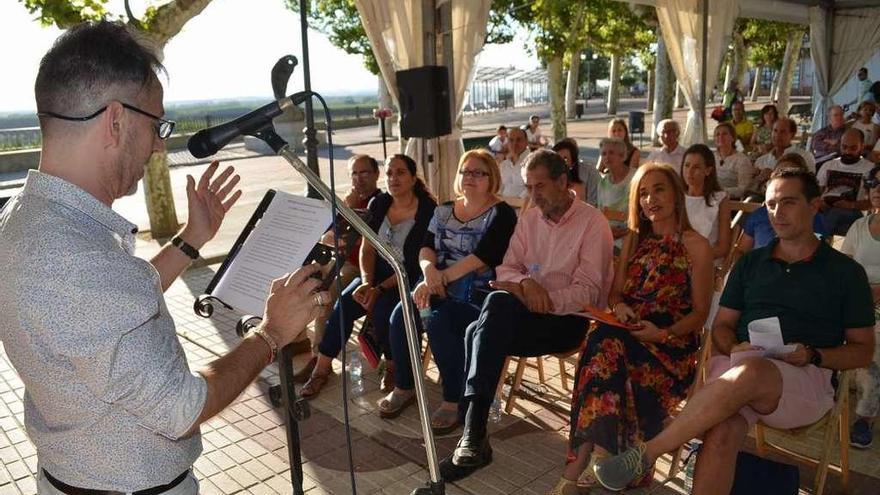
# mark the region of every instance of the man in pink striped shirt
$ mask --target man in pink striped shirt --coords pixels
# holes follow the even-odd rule
[[[540,150],[531,154],[526,162],[526,188],[535,207],[525,211],[519,220],[502,264],[496,269],[498,281],[491,283],[496,290],[486,298],[479,317],[468,329],[465,337],[466,355],[466,379],[462,408],[466,411],[464,431],[453,453],[441,462],[441,474],[446,481],[461,479],[491,462],[492,453],[486,429],[488,415],[506,356],[539,356],[569,351],[581,345],[590,321],[583,314],[584,305],[604,307],[613,281],[613,238],[607,221],[599,211],[582,201],[576,201],[568,188],[567,166],[559,155],[552,151]]]

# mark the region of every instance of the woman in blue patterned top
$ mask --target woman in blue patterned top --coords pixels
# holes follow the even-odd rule
[[[464,154],[460,161],[454,187],[457,199],[436,207],[419,255],[423,276],[413,294],[415,305],[426,316],[422,310],[430,310],[430,317],[427,330],[429,341],[442,380],[443,404],[432,414],[432,426],[437,434],[447,433],[459,425],[458,404],[462,392],[465,356],[464,337],[466,327],[478,317],[483,299],[489,290],[487,283],[495,277],[494,267],[501,263],[516,223],[516,214],[512,207],[499,199],[500,172],[492,155],[484,150],[473,150]],[[401,308],[399,304],[391,318],[390,341],[396,364],[394,390],[378,403],[380,416],[387,418],[395,417],[414,401],[412,369],[410,365]]]

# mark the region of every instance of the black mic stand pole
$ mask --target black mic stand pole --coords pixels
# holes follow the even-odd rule
[[[308,168],[312,172],[320,179],[320,172],[318,163],[316,130],[314,120],[312,97],[305,100],[305,116],[306,120],[305,137],[305,146]],[[311,92],[310,71],[310,62],[308,42],[308,19],[307,21],[309,2],[306,0],[300,0],[299,11],[302,45],[303,80],[304,84],[304,91]],[[313,184],[309,181],[307,195],[311,198],[320,198],[321,196],[315,188]]]

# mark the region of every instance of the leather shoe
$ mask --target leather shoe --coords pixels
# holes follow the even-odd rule
[[[317,357],[313,356],[305,365],[304,367],[295,373],[294,372],[293,379],[294,383],[301,384],[306,383],[311,376],[312,372],[317,364]]]
[[[460,441],[453,454],[446,457],[439,464],[440,475],[443,480],[447,482],[453,482],[463,479],[492,462],[492,451],[487,438],[482,442],[485,449],[478,458],[479,463],[474,465],[458,465],[456,462],[456,456],[463,441]]]
[[[453,452],[452,461],[456,466],[480,468],[492,462],[492,451],[487,434],[479,437],[465,433],[458,442],[456,447]]]

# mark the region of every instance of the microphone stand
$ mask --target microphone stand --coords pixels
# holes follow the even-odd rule
[[[439,462],[429,417],[423,374],[418,371],[422,366],[420,355],[421,344],[416,327],[414,306],[410,293],[410,283],[402,261],[378,236],[359,215],[342,201],[337,201],[337,210],[363,238],[375,248],[378,254],[387,261],[392,268],[398,280],[398,289],[402,306],[410,360],[414,375],[416,401],[423,435],[430,479],[425,486],[413,490],[410,495],[445,495],[444,484],[440,477]],[[297,421],[301,413],[298,403],[290,403],[296,397],[292,379],[291,353],[288,345],[280,352],[279,359],[283,402],[287,405],[285,416],[288,443],[295,493],[302,494],[302,487],[297,491],[296,481],[302,484],[302,470]],[[304,176],[311,189],[329,201],[335,196],[333,192],[307,164],[303,163],[276,132],[271,123],[252,134],[267,143],[278,155],[282,157],[298,172]]]

